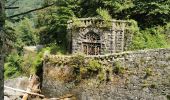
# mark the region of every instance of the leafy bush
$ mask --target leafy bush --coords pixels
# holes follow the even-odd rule
[[[91,59],[93,60],[89,60],[88,63],[88,70],[95,71],[99,71],[101,68],[101,66],[97,60]]]
[[[107,27],[111,27],[112,25],[112,21],[111,23],[112,18],[108,11],[109,10],[98,8],[96,11],[100,17],[101,18],[104,20],[104,25]]]
[[[104,81],[105,78],[105,74],[103,70],[101,71],[100,71],[98,75],[98,79],[101,81]]]
[[[47,49],[50,53],[51,54],[57,54],[58,55],[62,54],[66,54],[66,52],[67,52],[65,47],[57,45],[58,44],[49,44],[49,46],[48,44],[46,48],[44,48],[44,50]]]
[[[74,68],[78,68],[86,66],[85,65],[85,57],[83,55],[77,54],[79,55],[75,55],[75,56],[71,58],[70,62],[70,66]]]
[[[74,68],[73,69],[73,73],[77,80],[79,80],[90,77],[95,75],[96,76],[101,70],[102,69],[100,63],[96,60],[92,59],[88,59],[86,60],[84,56],[79,54],[75,56],[71,58],[71,59],[69,63],[70,67]]]
[[[6,62],[4,66],[4,73],[5,79],[12,78],[16,77],[20,75],[22,71],[21,69],[21,65],[20,65],[22,61],[22,57],[20,56],[16,53],[12,53],[8,55],[5,61]]]
[[[37,43],[38,41],[39,43],[38,37],[36,32],[38,31],[35,29],[34,23],[31,19],[25,18],[23,18],[25,19],[17,23],[15,29],[14,27],[15,31],[15,32],[18,38],[17,37],[17,41],[18,45],[22,45],[20,44],[25,45],[36,45]]]
[[[131,50],[142,49],[151,48],[149,49],[156,48],[164,48],[169,47],[169,43],[167,39],[166,40],[167,35],[165,34],[163,34],[163,30],[162,27],[155,27],[157,28],[148,29],[144,30],[137,34],[135,34],[130,48],[131,48]]]
[[[43,57],[43,52],[39,52],[36,56],[33,62],[33,67],[32,65],[31,72],[33,74],[37,74],[41,73],[42,69],[43,64],[42,66]]]
[[[117,74],[116,75],[122,74],[126,71],[125,70],[122,66],[121,68],[120,62],[116,61],[114,64],[113,73]]]

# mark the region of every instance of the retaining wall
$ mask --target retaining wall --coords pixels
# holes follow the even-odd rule
[[[123,75],[117,75],[113,73],[110,74],[111,80],[107,82],[98,80],[96,77],[85,79],[78,83],[73,81],[69,82],[62,81],[62,79],[69,79],[72,73],[72,69],[69,66],[69,64],[63,62],[70,60],[71,56],[62,56],[50,55],[46,56],[44,61],[43,68],[44,73],[43,74],[43,83],[42,85],[43,93],[48,96],[51,97],[61,96],[69,93],[73,94],[80,100],[168,100],[170,97],[170,48],[165,49],[143,50],[138,51],[134,51],[112,54],[96,56],[86,56],[86,59],[96,59],[102,63],[103,67],[107,68],[107,64],[112,70],[116,67],[114,62],[120,62],[120,66],[125,69]],[[57,59],[57,62],[54,61]]]

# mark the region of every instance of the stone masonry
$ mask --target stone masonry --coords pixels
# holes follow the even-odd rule
[[[75,95],[79,100],[169,100],[170,96],[170,48],[165,49],[160,49],[132,51],[112,54],[104,55],[86,56],[87,59],[97,59],[102,62],[106,65],[112,65],[110,66],[113,70],[116,67],[114,62],[120,62],[120,66],[125,70],[124,74],[119,76],[113,73],[110,76],[112,81],[106,82],[100,82],[96,77],[85,80],[82,80],[78,85],[73,82],[63,82],[60,76],[67,77],[69,78],[70,74],[69,66],[67,63],[63,64],[63,61],[66,61],[70,59],[70,56],[61,56],[49,55],[45,58],[43,66],[44,73],[43,74],[43,78],[42,91],[50,97],[62,96],[62,95],[70,93]],[[55,59],[62,59],[58,62],[55,62]]]
[[[104,54],[121,52],[125,51],[128,42],[129,43],[131,40],[131,35],[128,34],[126,30],[128,30],[128,26],[131,24],[127,21],[119,20],[111,20],[110,22],[111,26],[109,26],[105,25],[104,21],[100,19],[94,18],[79,18],[81,19],[77,19],[80,23],[80,25],[76,26],[76,28],[75,30],[74,23],[75,22],[74,20],[70,21],[68,21],[68,32],[70,40],[70,51],[73,53],[83,53],[89,55],[97,55]]]

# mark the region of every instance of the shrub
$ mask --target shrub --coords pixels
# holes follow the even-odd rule
[[[42,59],[43,53],[41,52],[39,52],[36,56],[33,62],[33,64],[31,70],[31,74],[37,74],[41,73],[42,67],[43,66],[42,63],[43,60]]]
[[[85,66],[84,63],[85,65],[85,57],[83,55],[79,54],[74,56],[73,56],[70,61],[70,66],[74,68],[79,68]]]
[[[124,74],[125,69],[122,67],[121,68],[120,62],[116,61],[114,64],[113,73],[117,74],[115,75]]]
[[[104,27],[111,27],[112,23],[111,22],[112,18],[108,11],[106,9],[102,9],[100,8],[96,10],[96,11],[100,17],[104,20]]]
[[[76,79],[76,80],[80,80],[85,78],[89,78],[90,77],[98,74],[99,72],[100,70],[101,72],[101,66],[97,60],[92,59],[88,59],[86,60],[84,56],[79,54],[71,58],[70,63],[69,61],[69,66],[73,68],[73,73]]]
[[[9,54],[5,60],[6,64],[5,62],[4,69],[4,73],[5,79],[12,78],[16,77],[20,75],[22,71],[21,69],[21,65],[20,65],[22,61],[22,57],[20,56],[16,53],[12,53],[10,54]]]
[[[50,51],[50,54],[58,54],[56,55],[61,54],[66,54],[66,50],[64,46],[60,46],[56,44],[49,44],[49,46],[48,44],[46,48],[43,49],[46,49]]]
[[[162,30],[164,30],[164,27],[161,27],[157,26],[159,27],[149,28],[151,29],[146,29],[141,31],[136,34],[134,34],[134,37],[131,44],[130,48],[131,50],[142,49],[151,48],[149,49],[158,48],[165,48],[169,47],[169,39],[167,39],[167,34],[163,34],[166,33]]]
[[[101,81],[104,81],[105,79],[105,74],[103,70],[101,70],[98,75],[98,79]]]
[[[87,70],[84,68],[85,64],[85,59],[83,55],[77,54],[79,55],[74,55],[76,56],[72,57],[69,63],[69,66],[73,68],[73,75],[76,79],[77,80],[79,81],[81,78],[81,76],[84,76],[80,74],[84,73],[83,74],[85,73],[83,71]]]
[[[88,63],[88,70],[95,71],[99,71],[101,68],[101,66],[97,60],[91,59],[93,60],[89,60]]]
[[[49,48],[45,48],[41,50],[42,51],[28,53],[24,55],[22,65],[22,70],[25,75],[29,76],[31,74],[37,74],[42,70],[42,66],[43,56],[44,52],[49,50]]]

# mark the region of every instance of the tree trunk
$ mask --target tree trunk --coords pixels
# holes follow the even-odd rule
[[[4,90],[3,92],[4,88],[4,79],[3,75],[4,77],[3,71],[4,67],[3,69],[4,63],[4,55],[5,57],[4,53],[5,55],[4,50],[5,52],[4,43],[4,34],[3,29],[5,22],[5,18],[4,3],[5,3],[4,0],[0,0],[0,100],[3,100],[4,98]]]

